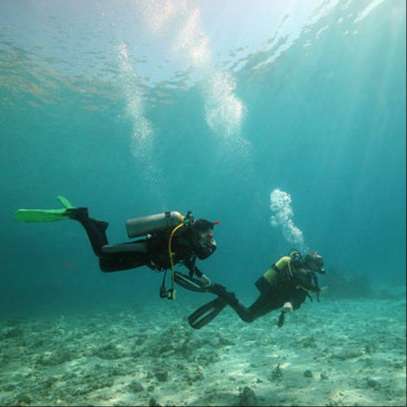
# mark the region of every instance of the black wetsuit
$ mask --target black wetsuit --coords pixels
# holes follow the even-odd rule
[[[314,289],[313,276],[306,270],[301,269],[293,271],[293,276],[289,276],[281,271],[276,271],[275,278],[271,284],[263,275],[258,279],[255,284],[260,294],[253,304],[247,307],[241,304],[236,298],[230,297],[230,302],[227,303],[232,307],[243,321],[247,322],[251,322],[260,317],[272,311],[281,308],[287,301],[292,304],[294,309],[298,309],[309,295],[308,290]]]
[[[213,319],[228,305],[234,310],[243,321],[250,322],[272,311],[282,307],[287,302],[291,302],[294,309],[298,309],[308,296],[312,298],[308,292],[319,292],[318,282],[314,272],[307,269],[298,269],[290,268],[289,272],[285,269],[280,269],[274,265],[256,281],[256,286],[260,292],[260,294],[253,304],[247,307],[240,303],[234,294],[227,291],[225,287],[219,284],[212,284],[210,292],[219,296],[214,300],[210,301],[199,308],[188,317],[188,321],[193,328],[199,329],[206,325]],[[284,322],[284,314],[281,314],[279,322],[280,327]]]
[[[99,259],[99,265],[101,270],[105,272],[112,272],[132,269],[142,266],[147,266],[155,270],[162,271],[170,268],[170,262],[168,250],[168,244],[170,236],[170,231],[166,231],[151,235],[151,237],[116,245],[109,245],[106,234],[108,223],[90,218],[85,207],[73,212],[71,218],[79,221],[86,231],[94,252]],[[174,265],[181,262],[188,268],[190,277],[203,275],[195,264],[197,258],[203,259],[211,255],[215,251],[216,245],[209,249],[200,247],[194,243],[195,239],[192,228],[186,226],[177,231],[174,236],[172,244],[173,259]]]

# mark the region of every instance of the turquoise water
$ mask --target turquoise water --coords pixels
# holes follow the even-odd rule
[[[1,0],[0,5],[0,193],[0,237],[2,258],[0,292],[0,405],[236,405],[325,405],[406,405],[406,4],[400,0],[225,0],[221,2],[182,0],[100,0],[78,1],[46,0]],[[57,208],[60,193],[75,205],[88,207],[92,217],[109,221],[108,235],[110,243],[126,242],[125,220],[168,210],[192,211],[195,216],[221,221],[215,228],[218,251],[197,266],[213,280],[233,291],[244,305],[250,305],[259,295],[253,283],[270,265],[293,248],[317,250],[324,256],[327,274],[320,277],[321,301],[306,301],[299,310],[287,315],[283,329],[275,327],[280,312],[273,312],[247,325],[228,306],[204,329],[192,330],[185,317],[214,296],[177,289],[176,301],[159,299],[160,274],[145,268],[115,273],[101,273],[82,226],[69,220],[51,223],[23,224],[13,216],[18,208]]]
[[[215,281],[222,282],[242,297],[254,295],[253,282],[270,264],[294,246],[316,249],[325,257],[326,269],[349,275],[361,273],[380,286],[405,286],[405,169],[406,82],[405,1],[316,1],[305,4],[274,2],[274,6],[260,1],[251,5],[226,3],[218,10],[207,4],[183,2],[106,2],[2,1],[0,5],[0,116],[2,147],[0,153],[2,280],[0,287],[1,315],[54,312],[79,307],[101,307],[134,301],[157,302],[160,276],[144,269],[110,275],[101,274],[82,229],[72,222],[26,225],[15,222],[14,213],[17,208],[57,208],[56,195],[64,194],[77,206],[88,206],[93,216],[110,221],[109,238],[111,242],[126,241],[124,220],[166,210],[193,211],[195,216],[221,220],[216,228],[217,252],[199,267]],[[290,207],[280,205],[277,225],[273,225],[270,194],[277,189],[291,199]],[[197,302],[196,295],[179,291],[179,295]]]

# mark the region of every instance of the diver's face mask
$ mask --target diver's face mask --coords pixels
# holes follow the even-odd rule
[[[200,246],[209,248],[216,247],[216,242],[214,238],[213,231],[214,230],[210,229],[209,230],[199,233],[199,236],[198,241]]]
[[[201,259],[207,258],[209,256],[216,250],[216,242],[214,238],[213,232],[212,228],[207,230],[198,232],[196,250],[198,257]]]
[[[306,255],[305,262],[307,267],[314,272],[320,273],[321,274],[325,274],[325,271],[324,264],[322,256],[315,252]]]
[[[195,236],[193,246],[195,252],[199,259],[204,259],[210,256],[216,249],[216,241],[215,241],[212,228],[208,228],[210,229],[195,231]]]
[[[211,222],[204,219],[198,219],[192,223],[191,227],[192,233],[192,246],[195,253],[200,259],[204,259],[211,255],[216,249],[216,244],[213,233],[213,227],[218,222]]]
[[[310,265],[310,269],[314,272],[322,274],[325,274],[325,269],[323,263],[324,262],[318,262]]]

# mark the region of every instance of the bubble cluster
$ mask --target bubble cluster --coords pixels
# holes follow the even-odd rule
[[[281,227],[284,238],[290,243],[296,245],[300,250],[304,250],[305,246],[303,233],[293,222],[294,212],[291,205],[292,201],[290,194],[279,189],[274,189],[270,195],[270,208],[272,212],[271,221],[271,225],[274,227]]]

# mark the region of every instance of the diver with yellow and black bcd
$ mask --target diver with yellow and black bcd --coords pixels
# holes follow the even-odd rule
[[[234,293],[227,292],[224,286],[213,284],[211,292],[217,294],[217,298],[200,307],[187,318],[192,328],[199,329],[206,325],[212,320],[228,305],[232,308],[243,321],[250,322],[275,310],[281,308],[278,323],[280,328],[284,323],[286,313],[297,310],[307,297],[312,300],[311,293],[316,293],[317,301],[321,290],[318,282],[317,273],[324,274],[325,272],[322,256],[312,251],[303,256],[298,250],[294,250],[287,256],[282,257],[276,262],[256,281],[256,286],[261,293],[251,306],[246,307],[238,301]]]
[[[89,217],[87,208],[83,207],[75,208],[65,197],[57,196],[63,208],[57,209],[19,209],[16,213],[16,219],[25,222],[48,222],[66,219],[76,220],[82,225],[86,232],[94,252],[99,259],[100,269],[105,272],[112,272],[132,269],[143,266],[159,271],[165,271],[159,295],[163,298],[175,299],[175,282],[187,289],[200,292],[207,292],[212,286],[210,279],[197,268],[196,263],[197,258],[204,259],[213,254],[216,249],[216,244],[213,234],[213,228],[218,222],[213,222],[203,219],[194,219],[189,211],[184,217],[181,213],[174,211],[126,220],[126,227],[128,238],[138,238],[132,241],[113,245],[108,244],[106,232],[109,223]],[[189,271],[188,275],[175,271],[174,266],[179,263],[183,264]],[[170,269],[170,288],[166,286],[166,273]]]

